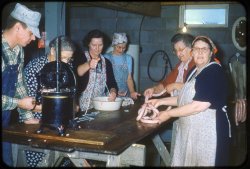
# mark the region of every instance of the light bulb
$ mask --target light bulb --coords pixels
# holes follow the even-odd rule
[[[187,25],[188,24],[184,23],[184,27],[182,28],[182,32],[185,32],[183,33],[187,32]]]
[[[182,30],[182,32],[185,32],[183,33],[187,32],[187,29],[185,25]]]

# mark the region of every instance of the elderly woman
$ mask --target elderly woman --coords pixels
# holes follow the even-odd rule
[[[190,53],[191,53],[191,45],[194,39],[194,37],[190,34],[186,34],[177,33],[171,38],[171,42],[173,49],[173,53],[178,57],[179,61],[171,72],[167,75],[165,79],[161,81],[157,84],[156,85],[149,88],[144,91],[144,96],[150,98],[154,95],[157,95],[162,94],[166,92],[175,96],[177,96],[179,91],[182,87],[187,75],[190,70],[195,64]]]
[[[190,73],[179,95],[174,97],[168,97],[161,99],[152,99],[147,102],[157,107],[164,105],[178,106],[179,107],[159,112],[158,116],[150,120],[145,120],[141,119],[142,122],[161,123],[168,120],[173,117],[179,117],[177,127],[176,140],[171,165],[174,166],[224,166],[228,165],[229,146],[231,134],[230,127],[230,123],[226,112],[227,94],[227,80],[222,67],[214,59],[216,51],[217,50],[210,38],[203,36],[197,36],[192,44],[192,53],[194,61],[196,65],[194,69]]]
[[[103,96],[108,95],[110,101],[115,101],[117,94],[117,84],[114,76],[111,62],[108,59],[104,58],[102,54],[104,46],[105,37],[104,33],[99,30],[91,30],[86,36],[83,41],[84,45],[89,49],[84,52],[83,56],[79,58],[76,63],[77,63],[77,73],[79,77],[79,84],[78,88],[80,92],[79,104],[81,111],[85,111],[89,109],[93,108],[92,98],[99,96]]]
[[[192,60],[191,51],[191,46],[194,39],[194,38],[195,37],[190,34],[184,33],[186,34],[178,33],[171,38],[171,43],[173,48],[173,52],[179,60],[179,61],[171,72],[167,75],[165,79],[161,81],[157,84],[151,87],[150,87],[144,91],[144,96],[150,98],[153,96],[157,96],[162,95],[166,96],[171,93],[171,96],[177,96],[183,85],[186,79],[186,77],[188,73],[192,68],[195,64],[193,58]],[[166,142],[171,141],[171,147],[170,154],[172,157],[173,148],[175,141],[176,125],[176,121],[173,121],[173,124],[172,129],[167,126],[166,125],[166,130],[163,131],[160,135],[163,141]]]
[[[113,50],[113,51],[104,55],[104,57],[108,58],[111,61],[114,71],[115,78],[118,86],[118,95],[121,96],[129,96],[133,99],[137,99],[138,98],[136,97],[141,95],[135,91],[133,78],[132,77],[132,56],[129,55],[125,53],[125,52],[127,48],[128,39],[127,38],[126,33],[114,33],[112,42]]]

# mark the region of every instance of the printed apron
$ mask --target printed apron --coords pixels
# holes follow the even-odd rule
[[[89,109],[93,108],[92,98],[105,95],[104,90],[105,92],[106,82],[106,65],[104,57],[102,55],[100,56],[101,60],[101,71],[98,71],[97,73],[96,69],[90,69],[89,72],[89,81],[87,86],[85,90],[81,93],[80,100],[80,107],[81,111],[85,111]],[[87,59],[88,62],[89,60],[90,62],[91,58],[89,54],[88,51],[85,51],[85,55]],[[100,64],[99,62],[98,64]]]
[[[183,83],[183,81],[184,71],[188,69],[188,65],[190,61],[186,62],[188,63],[183,63],[182,61],[181,65],[178,68],[178,75],[175,82],[178,82]],[[173,122],[172,130],[170,130],[171,131],[172,131],[171,145],[170,148],[170,155],[172,158],[173,154],[173,148],[175,144],[175,140],[176,134],[175,136],[176,132],[176,128],[177,124],[175,124],[179,121],[176,120],[174,121]],[[171,96],[178,96],[180,92],[180,90],[175,89],[173,90],[175,91],[171,92]],[[169,133],[169,130],[167,130],[166,131],[166,135],[167,133],[168,131]]]

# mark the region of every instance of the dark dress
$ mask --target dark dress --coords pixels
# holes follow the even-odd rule
[[[223,110],[227,111],[226,110],[226,107],[228,94],[228,82],[225,75],[224,71],[221,66],[216,65],[212,65],[208,67],[196,78],[196,83],[195,90],[198,91],[194,97],[193,100],[210,102],[211,104],[210,108],[216,110],[216,121],[217,141],[216,158],[215,165],[218,166],[224,166],[229,163],[228,162],[229,150],[229,146],[231,134],[231,129],[229,124],[230,124],[228,116]]]

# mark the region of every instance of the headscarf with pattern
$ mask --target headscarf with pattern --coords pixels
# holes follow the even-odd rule
[[[194,43],[198,40],[202,38],[204,38],[208,40],[212,48],[211,51],[212,49],[213,54],[216,54],[218,51],[217,47],[215,45],[211,39],[209,37],[205,36],[198,36],[193,40],[192,45],[192,47]]]
[[[129,42],[128,41],[126,34],[127,33],[114,33],[112,42],[112,46],[114,46],[118,44],[125,43]]]

